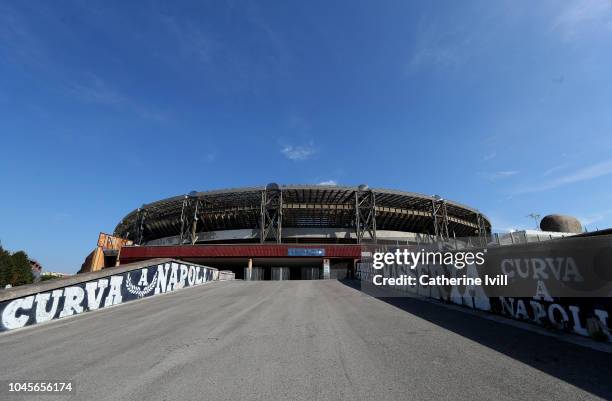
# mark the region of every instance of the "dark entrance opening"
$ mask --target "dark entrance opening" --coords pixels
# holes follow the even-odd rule
[[[270,280],[274,281],[291,280],[316,280],[323,279],[323,258],[317,257],[303,258],[305,257],[290,257],[288,258],[253,258],[252,263],[254,272],[251,277],[253,280]],[[237,280],[245,280],[247,272],[248,259],[242,258],[189,258],[188,261],[206,266],[214,267],[220,270],[228,270],[233,272]],[[353,259],[330,259],[330,279],[343,279],[348,277],[353,264]]]

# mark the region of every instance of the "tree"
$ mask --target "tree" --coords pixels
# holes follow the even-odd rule
[[[14,286],[29,284],[33,282],[33,277],[31,265],[29,261],[27,254],[23,251],[19,251],[14,253],[11,257],[13,262],[13,281],[10,283]]]
[[[28,284],[33,282],[33,276],[29,259],[26,253],[22,251],[16,252],[12,254],[4,249],[0,245],[0,288],[4,288],[7,284],[11,284],[13,286]]]
[[[4,288],[6,285],[10,283],[10,279],[12,274],[13,264],[11,256],[9,252],[4,250],[0,244],[0,288]]]

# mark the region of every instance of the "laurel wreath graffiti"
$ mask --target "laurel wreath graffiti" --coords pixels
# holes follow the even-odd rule
[[[130,273],[128,273],[126,283],[126,287],[129,292],[141,298],[150,292],[155,286],[157,282],[158,276],[158,272],[156,272],[153,279],[149,285],[142,289],[132,283]]]

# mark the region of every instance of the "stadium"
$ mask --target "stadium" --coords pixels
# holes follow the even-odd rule
[[[132,245],[122,247],[118,258],[124,263],[160,257],[170,257],[233,271],[239,279],[248,274],[257,279],[315,279],[329,276],[339,278],[349,275],[361,256],[361,244],[409,245],[453,238],[487,236],[491,231],[490,221],[476,209],[441,197],[387,189],[372,189],[367,186],[281,185],[272,183],[265,186],[190,193],[146,204],[126,215],[115,229],[114,236],[131,241]]]

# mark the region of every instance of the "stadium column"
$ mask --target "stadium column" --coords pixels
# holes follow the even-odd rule
[[[324,258],[323,261],[323,279],[330,279],[330,259],[326,258]]]
[[[274,183],[271,183],[266,186],[261,195],[260,226],[260,242],[263,243],[271,236],[278,243],[282,242],[282,213],[283,208],[282,191],[279,185]]]
[[[432,207],[431,212],[432,216],[432,220],[434,227],[434,235],[436,236],[436,240],[448,240],[449,238],[448,218],[446,201],[438,195],[434,195],[432,201]]]
[[[376,233],[376,204],[374,192],[366,185],[362,183],[355,192],[354,220],[357,242],[361,243],[366,233],[369,234],[370,240],[375,243],[377,242]]]

